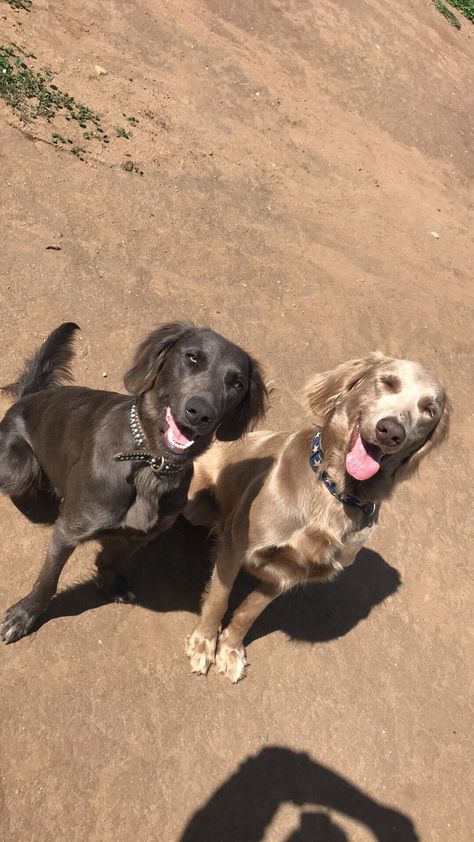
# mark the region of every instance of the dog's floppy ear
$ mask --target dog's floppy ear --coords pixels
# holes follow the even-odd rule
[[[129,393],[136,395],[142,394],[151,388],[169,350],[193,328],[193,324],[182,322],[164,324],[146,337],[135,352],[132,366],[125,375],[124,380],[125,387]]]
[[[364,358],[354,359],[341,364],[334,369],[315,376],[306,386],[304,390],[304,396],[313,414],[318,422],[323,424],[328,415],[333,411],[340,397],[346,394],[360,382],[366,378],[380,363],[389,359],[379,352],[373,352]]]
[[[396,473],[396,481],[404,481],[412,477],[417,470],[422,460],[430,453],[447,439],[449,435],[450,422],[452,411],[452,405],[446,393],[444,393],[444,404],[442,413],[436,426],[419,448],[409,455],[404,461]]]
[[[255,426],[264,415],[268,407],[269,391],[264,381],[262,370],[259,363],[253,359],[249,358],[250,367],[248,388],[240,404],[222,422],[217,429],[216,438],[222,441],[232,441],[238,439]]]

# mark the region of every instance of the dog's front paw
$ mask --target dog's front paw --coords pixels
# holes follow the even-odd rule
[[[17,604],[9,608],[5,613],[3,622],[0,631],[0,635],[6,644],[14,642],[29,634],[37,619],[37,615],[29,613],[19,602]]]
[[[198,674],[206,675],[211,665],[215,660],[215,654],[217,637],[211,638],[206,638],[200,632],[196,631],[187,638],[186,653],[190,659],[192,672]]]
[[[217,649],[216,660],[216,665],[218,672],[225,675],[232,683],[236,683],[246,676],[246,668],[248,665],[245,649],[242,644],[234,647],[230,646],[227,642],[227,630],[225,630],[220,637]]]

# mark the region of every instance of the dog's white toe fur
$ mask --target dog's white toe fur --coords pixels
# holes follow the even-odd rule
[[[225,630],[219,640],[215,661],[219,673],[225,675],[232,683],[236,683],[245,677],[248,664],[244,646],[231,647],[226,641],[227,637]]]
[[[215,661],[215,657],[217,638],[208,639],[199,632],[195,631],[187,639],[186,653],[190,659],[192,672],[198,674],[206,675],[211,665]]]

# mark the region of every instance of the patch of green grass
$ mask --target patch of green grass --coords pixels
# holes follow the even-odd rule
[[[30,11],[32,4],[32,0],[6,0],[13,9],[21,10]]]
[[[434,5],[439,12],[451,23],[451,25],[457,29],[461,29],[461,24],[458,19],[444,3],[439,0],[433,0]]]
[[[60,143],[65,144],[69,143],[72,144],[72,140],[68,139],[64,137],[60,134],[55,132],[51,136],[51,142],[56,145],[56,144]]]
[[[450,4],[461,12],[464,16],[474,24],[474,0],[447,0]]]
[[[0,96],[26,124],[40,117],[50,121],[60,112],[65,112],[60,116],[69,121],[74,120],[84,129],[88,122],[100,131],[100,116],[52,83],[53,73],[47,67],[36,71],[27,65],[25,59],[37,57],[32,53],[27,52],[13,42],[8,47],[0,46]]]
[[[123,127],[115,126],[115,128],[116,136],[122,138],[127,139],[127,140],[133,137],[133,133],[131,131],[127,132]]]
[[[36,70],[30,66],[29,59],[37,60],[35,55],[14,43],[7,46],[0,46],[0,96],[20,119],[23,123],[27,124],[41,118],[54,125],[55,130],[51,136],[51,143],[57,145],[72,146],[70,151],[84,161],[85,149],[76,142],[97,140],[104,146],[108,144],[110,139],[102,125],[101,116],[53,83],[53,73],[47,67]],[[133,133],[121,127],[115,127],[116,136],[129,140]],[[134,127],[139,122],[133,117],[127,119]],[[78,128],[83,130],[79,137]],[[70,133],[75,140],[69,138]]]

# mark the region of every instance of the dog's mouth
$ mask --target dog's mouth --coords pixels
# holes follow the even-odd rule
[[[352,433],[345,462],[347,472],[355,479],[359,481],[363,481],[371,478],[380,470],[380,463],[384,455],[383,451],[376,445],[368,442],[361,437],[360,430],[360,425],[358,421]]]
[[[164,437],[166,445],[171,452],[177,454],[181,454],[186,451],[194,444],[195,440],[194,434],[187,428],[182,425],[178,425],[173,416],[170,407],[167,407],[165,413],[165,422]]]

